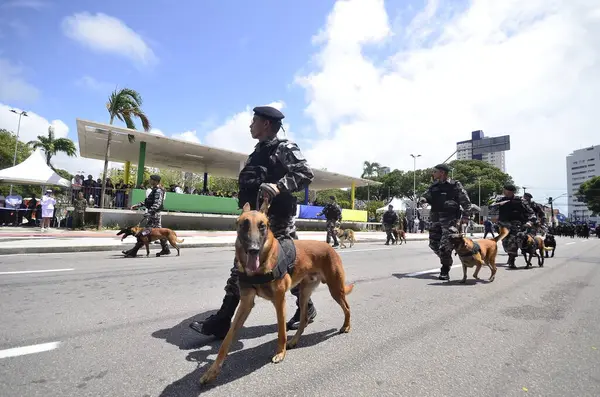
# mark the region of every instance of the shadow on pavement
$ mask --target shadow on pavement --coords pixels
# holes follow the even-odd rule
[[[234,343],[230,352],[226,359],[221,372],[213,384],[201,386],[198,380],[214,361],[209,359],[208,356],[217,354],[221,341],[213,341],[211,349],[207,350],[199,350],[188,354],[186,360],[198,363],[198,368],[189,374],[167,386],[160,395],[160,397],[195,397],[214,388],[236,380],[252,373],[266,365],[271,363],[271,359],[275,352],[277,342],[275,337],[273,340],[252,348],[241,350],[239,346],[243,345],[239,340]],[[339,333],[337,329],[330,330],[303,335],[296,349],[289,350],[285,360],[293,360],[295,350],[313,346]],[[252,337],[252,332],[257,335],[259,330],[266,330],[271,329],[275,334],[276,326],[241,328],[239,336],[244,339]]]
[[[399,279],[407,278],[412,279],[412,278],[419,279],[429,280],[438,278],[439,272],[429,273],[410,276],[415,272],[412,272],[408,273],[394,273],[391,275]]]

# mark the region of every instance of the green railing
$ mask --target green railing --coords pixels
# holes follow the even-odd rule
[[[242,213],[238,206],[238,199],[221,197],[173,193],[168,192],[165,197],[164,206],[164,210],[169,211],[196,213],[221,214],[236,215]],[[146,190],[134,189],[132,192],[132,205],[143,201],[146,197]]]

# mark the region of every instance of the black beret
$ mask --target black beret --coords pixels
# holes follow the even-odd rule
[[[516,187],[515,186],[511,184],[508,184],[504,186],[504,189],[508,191],[514,192],[516,191]]]
[[[529,193],[525,193],[523,196],[526,198],[532,199],[534,197]]]
[[[162,178],[158,175],[155,174],[150,176],[150,179],[156,181],[156,182],[160,182],[161,179]]]
[[[255,114],[269,120],[277,121],[281,121],[285,117],[282,112],[281,112],[275,108],[268,106],[262,106],[258,107],[255,107],[253,110]]]
[[[447,164],[439,164],[435,166],[434,169],[442,171],[445,171],[446,173],[450,172],[451,169],[450,168]]]

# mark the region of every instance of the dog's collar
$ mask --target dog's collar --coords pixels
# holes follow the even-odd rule
[[[291,276],[293,272],[293,265],[295,261],[295,247],[292,240],[290,240],[293,248],[293,258],[289,257],[291,253],[285,251],[279,239],[275,239],[275,240],[279,246],[279,251],[276,266],[270,271],[266,273],[249,276],[244,272],[239,272],[238,279],[240,284],[251,285],[256,285],[265,284],[283,278],[288,272]]]
[[[472,240],[473,246],[469,253],[465,254],[459,254],[459,257],[470,257],[475,255],[481,252],[481,250],[480,246],[476,241]]]

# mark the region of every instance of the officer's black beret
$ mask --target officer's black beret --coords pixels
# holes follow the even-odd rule
[[[282,112],[281,112],[275,108],[268,106],[262,106],[258,107],[255,107],[253,110],[255,114],[269,120],[277,121],[281,121],[285,117]]]
[[[434,169],[442,171],[445,171],[447,174],[451,170],[449,166],[445,164],[439,164],[435,166]]]
[[[504,189],[508,191],[514,192],[516,191],[516,187],[515,186],[511,184],[508,184],[504,186]]]
[[[155,174],[150,176],[150,179],[156,181],[156,182],[160,182],[161,179],[162,178],[158,175]]]
[[[525,193],[523,196],[526,198],[532,199],[534,197],[529,193]]]

